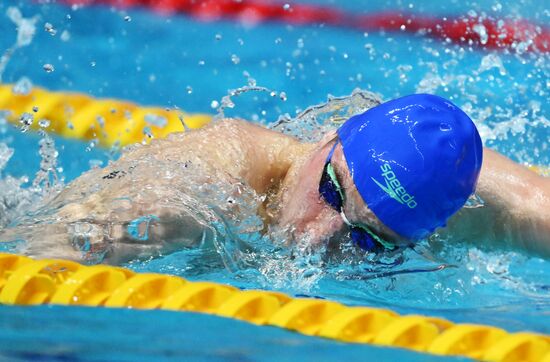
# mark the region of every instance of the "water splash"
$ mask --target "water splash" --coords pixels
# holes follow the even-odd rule
[[[42,138],[39,141],[40,168],[36,173],[31,182],[28,176],[16,177],[9,175],[0,178],[0,230],[11,223],[22,215],[32,213],[32,211],[40,207],[43,203],[57,195],[64,185],[64,178],[59,176],[60,169],[57,164],[58,152],[55,146],[54,140],[45,132],[41,131]],[[0,143],[0,176],[13,155],[15,151],[10,148],[4,143]]]
[[[232,97],[238,97],[246,93],[253,92],[258,92],[269,93],[273,97],[278,93],[266,87],[258,86],[255,79],[250,76],[247,71],[244,74],[247,79],[247,85],[234,89],[230,89],[227,95],[223,96],[220,102],[214,99],[211,103],[211,108],[216,109],[216,115],[214,116],[214,120],[219,120],[225,118],[225,110],[234,108],[235,104]],[[286,94],[284,96],[286,99]]]
[[[327,102],[309,107],[304,110],[294,117],[287,114],[281,115],[277,121],[269,125],[269,128],[297,138],[303,141],[312,142],[317,142],[329,131],[334,129],[344,122],[350,117],[356,114],[362,113],[368,109],[381,103],[381,98],[375,94],[371,92],[359,89],[355,89],[350,96],[336,97],[329,95]]]
[[[6,14],[9,19],[15,24],[17,31],[16,43],[6,50],[0,59],[0,82],[2,81],[2,77],[7,65],[13,56],[13,55],[17,49],[30,45],[36,32],[36,24],[39,20],[39,16],[34,16],[30,18],[24,18],[18,8],[14,7],[8,7]]]
[[[481,61],[480,67],[478,69],[478,73],[482,73],[491,69],[496,68],[498,69],[499,73],[502,77],[506,75],[506,70],[503,64],[501,59],[498,55],[494,54],[490,54],[485,56],[484,56]]]
[[[36,174],[32,184],[33,188],[41,193],[54,194],[58,193],[63,188],[63,183],[58,174],[57,169],[58,165],[57,163],[59,154],[55,146],[55,142],[45,131],[41,131],[42,137],[39,142],[39,154],[41,158],[39,171]]]

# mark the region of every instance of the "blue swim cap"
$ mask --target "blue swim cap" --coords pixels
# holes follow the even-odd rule
[[[446,225],[447,219],[462,207],[475,189],[482,162],[482,143],[474,123],[464,112],[448,100],[430,94],[415,94],[386,102],[346,121],[337,131],[351,176],[363,200],[384,224],[403,237],[414,240],[426,237],[437,228]]]

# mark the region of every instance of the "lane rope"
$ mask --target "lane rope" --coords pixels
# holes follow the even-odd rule
[[[91,5],[102,4],[123,8],[144,7],[163,14],[172,14],[177,13],[186,14],[199,20],[212,21],[223,19],[229,19],[251,24],[255,24],[269,21],[286,23],[294,25],[308,25],[321,24],[367,31],[403,32],[428,36],[469,46],[470,45],[487,49],[507,50],[513,52],[533,51],[543,53],[550,53],[550,29],[545,26],[532,23],[526,20],[501,19],[473,16],[445,17],[440,18],[411,13],[391,11],[368,14],[355,14],[330,7],[307,4],[291,3],[287,4],[276,1],[254,0],[84,0],[60,0],[60,2],[72,5]]]
[[[92,141],[101,146],[109,147],[114,145],[123,146],[134,143],[146,143],[153,138],[161,138],[173,132],[181,132],[186,128],[191,129],[200,128],[211,120],[212,116],[207,114],[190,114],[178,109],[139,106],[131,102],[111,99],[96,99],[84,94],[65,92],[52,92],[36,86],[27,94],[21,94],[13,91],[13,85],[5,84],[0,84],[0,111],[4,113],[4,117],[13,124],[32,129],[41,129],[68,138]]]
[[[463,356],[488,361],[548,361],[550,357],[550,336],[526,332],[510,333],[500,328],[477,324],[457,324],[442,318],[417,315],[400,315],[388,309],[365,307],[349,307],[337,302],[317,299],[294,298],[280,292],[257,290],[240,290],[232,286],[209,282],[192,282],[176,276],[150,273],[137,273],[125,268],[103,265],[85,266],[72,261],[51,259],[37,260],[13,254],[0,253],[0,303],[7,305],[37,305],[46,304],[144,309],[157,309],[205,313],[244,321],[258,325],[279,327],[307,335],[321,337],[345,342],[404,348],[431,354],[453,356]]]

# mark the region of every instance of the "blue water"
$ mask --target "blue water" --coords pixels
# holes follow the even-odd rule
[[[4,15],[8,6],[17,6],[25,17],[40,15],[36,35],[31,45],[17,50],[2,76],[5,83],[15,83],[23,76],[48,89],[84,92],[99,97],[123,98],[145,105],[177,106],[187,111],[213,112],[210,105],[233,89],[247,84],[246,71],[261,85],[287,94],[287,101],[264,94],[248,94],[236,99],[236,107],[227,113],[267,124],[285,112],[292,115],[310,105],[325,101],[328,95],[348,95],[356,88],[374,91],[386,99],[422,90],[448,97],[469,111],[479,127],[485,144],[520,162],[550,166],[548,91],[549,68],[548,56],[529,54],[507,54],[473,50],[410,34],[383,34],[316,26],[296,27],[273,23],[249,27],[226,21],[205,24],[183,16],[162,17],[142,9],[117,10],[106,7],[71,8],[55,4],[8,0],[0,4],[0,52],[12,45],[17,35],[13,25]],[[130,262],[127,266],[136,270],[169,273],[195,280],[212,280],[245,288],[278,289],[291,294],[327,298],[348,304],[387,307],[400,312],[441,316],[457,322],[471,322],[497,325],[511,331],[528,330],[550,334],[550,262],[511,250],[496,250],[474,245],[446,246],[435,255],[435,262],[419,257],[409,250],[405,255],[407,262],[401,267],[387,267],[375,278],[367,263],[344,264],[329,259],[323,268],[316,259],[290,264],[261,242],[267,252],[248,255],[252,260],[228,268],[216,250],[185,250],[151,260]],[[168,359],[278,359],[310,359],[363,358],[367,355],[378,359],[417,358],[413,353],[362,346],[353,346],[304,337],[272,328],[258,328],[237,322],[183,313],[92,310],[55,307],[25,308],[0,307],[0,348],[5,358],[67,360],[136,360],[162,356]],[[390,8],[432,14],[460,15],[470,11],[504,17],[523,17],[540,24],[550,23],[543,2],[534,1],[488,2],[391,2]],[[22,135],[14,127],[1,127],[0,141],[15,149],[15,154],[1,175],[33,176],[39,166],[38,135]],[[77,142],[56,139],[64,179],[68,182],[98,162],[104,163],[118,155]],[[314,1],[352,11],[376,11],[386,8],[388,1]],[[388,275],[399,268],[428,269],[443,263],[456,266],[436,272]],[[504,69],[479,70],[483,59],[491,54],[498,56]],[[58,31],[54,37],[42,29],[47,21]],[[42,65],[51,63],[56,71],[47,74]],[[68,41],[61,40],[63,31],[71,35]]]

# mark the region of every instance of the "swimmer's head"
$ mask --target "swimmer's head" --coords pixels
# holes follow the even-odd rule
[[[370,210],[388,227],[402,237],[413,241],[430,235],[436,228],[445,226],[448,218],[461,208],[475,189],[482,162],[482,146],[480,137],[472,120],[461,110],[451,102],[435,95],[415,94],[384,103],[348,120],[338,129],[337,133],[350,174],[358,192]]]

